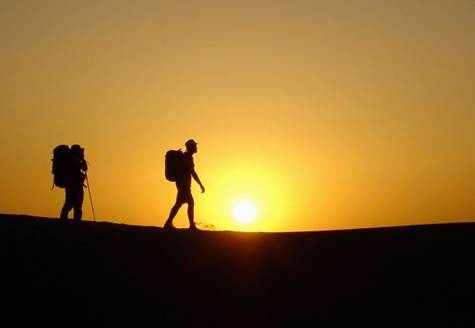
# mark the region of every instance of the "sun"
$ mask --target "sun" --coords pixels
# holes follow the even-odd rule
[[[243,224],[248,224],[255,220],[257,212],[256,207],[252,202],[246,201],[240,201],[236,203],[235,203],[233,207],[233,216],[236,221]]]

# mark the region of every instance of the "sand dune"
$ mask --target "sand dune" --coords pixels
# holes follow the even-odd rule
[[[407,326],[423,326],[467,327],[475,325],[474,302],[474,276],[475,224],[450,224],[300,233],[261,233],[165,231],[159,228],[88,222],[62,223],[55,219],[8,215],[0,215],[0,232],[1,276],[3,305],[2,326],[12,325],[41,324],[68,326],[102,325],[111,326],[122,324],[165,326],[241,327],[314,325],[318,324],[371,323],[381,327],[399,324]]]

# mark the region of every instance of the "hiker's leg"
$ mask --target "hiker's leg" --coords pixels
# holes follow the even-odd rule
[[[184,197],[184,190],[181,183],[178,180],[176,183],[177,193],[176,200],[174,205],[171,210],[168,218],[164,226],[165,227],[173,227],[172,222],[181,206],[187,201]]]
[[[63,220],[67,220],[68,218],[68,214],[72,207],[68,206],[69,205],[64,204],[61,211],[60,215],[60,219]]]
[[[177,213],[180,208],[182,204],[181,202],[177,201],[174,205],[171,210],[168,218],[165,224],[165,227],[172,226],[172,222]]]
[[[60,219],[65,220],[67,220],[69,211],[73,208],[72,201],[72,188],[70,187],[66,187],[65,190],[65,201],[61,211],[60,218]]]
[[[73,209],[74,207],[74,218],[77,222],[78,221],[82,219],[82,207],[84,196],[84,191],[82,185],[80,185],[75,187],[74,204]]]
[[[195,227],[194,216],[194,201],[190,193],[190,198],[188,201],[188,207],[187,212],[190,225],[190,228],[194,228]]]

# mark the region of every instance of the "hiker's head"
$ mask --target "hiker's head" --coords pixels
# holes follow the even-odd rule
[[[197,149],[197,144],[193,139],[189,139],[185,144],[187,151],[188,152],[192,153],[196,153]]]
[[[74,155],[79,157],[82,158],[84,157],[84,148],[77,144],[75,144],[71,146],[71,151]]]

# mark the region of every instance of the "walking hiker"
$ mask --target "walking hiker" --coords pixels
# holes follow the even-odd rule
[[[197,144],[192,138],[185,143],[186,151],[184,152],[174,150],[167,152],[165,167],[167,179],[176,183],[177,191],[176,201],[171,210],[168,218],[163,228],[171,229],[175,228],[172,223],[173,220],[181,206],[186,203],[188,204],[187,214],[189,219],[190,229],[197,229],[194,219],[194,200],[191,191],[191,186],[192,178],[198,183],[201,188],[202,193],[204,193],[205,189],[196,172],[194,166],[193,156],[197,151]]]
[[[65,200],[60,215],[60,219],[66,221],[70,210],[73,209],[74,213],[73,217],[75,221],[80,221],[82,218],[82,207],[84,196],[84,183],[86,176],[87,164],[84,158],[84,148],[76,144],[71,146],[71,148],[65,145],[60,145],[54,149],[53,168],[54,180],[54,184],[59,187],[65,189]]]

